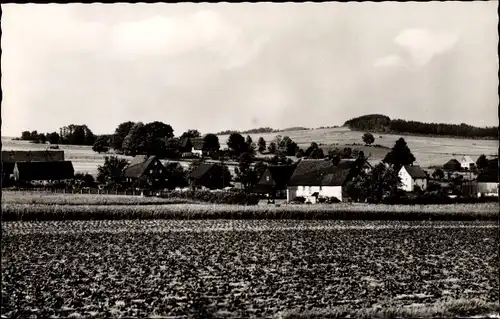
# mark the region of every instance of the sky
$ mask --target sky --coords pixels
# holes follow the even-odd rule
[[[172,126],[176,135],[193,128],[205,133],[231,129],[243,130],[258,127],[285,128],[295,126],[313,127],[341,125],[350,118],[373,113],[409,120],[490,126],[498,125],[498,62],[497,1],[447,2],[258,3],[104,4],[12,4],[2,5],[2,136],[19,136],[23,130],[56,131],[65,124],[85,124],[96,134],[111,134],[121,121],[161,121]]]

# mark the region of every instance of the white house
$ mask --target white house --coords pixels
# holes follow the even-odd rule
[[[462,169],[466,169],[469,170],[473,168],[476,164],[472,159],[471,157],[467,156],[463,156],[460,160],[460,164],[462,168]]]
[[[191,153],[192,152],[195,156],[202,157],[203,153],[204,139],[202,138],[191,138],[192,149]]]
[[[491,196],[498,197],[499,193],[498,194],[499,188],[499,183],[498,166],[496,169],[493,167],[488,169],[479,175],[477,179],[477,192],[478,197],[487,196]]]
[[[328,160],[301,160],[298,164],[287,185],[287,203],[293,200],[297,197],[304,197],[307,202],[316,203],[319,198],[330,198],[334,197],[341,201],[343,197],[342,188],[350,174],[352,163],[334,165],[332,161]]]
[[[400,171],[397,173],[401,180],[401,184],[403,184],[399,188],[407,192],[411,192],[415,190],[415,186],[419,186],[421,190],[425,190],[427,187],[427,176],[423,170],[418,166],[410,165],[406,165],[400,168]]]

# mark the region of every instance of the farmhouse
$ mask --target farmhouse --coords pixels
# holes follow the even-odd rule
[[[144,181],[149,184],[153,184],[162,182],[165,178],[166,170],[160,161],[157,156],[152,156],[138,155],[133,158],[128,166],[124,169],[124,175],[128,183],[129,182],[135,182],[140,179]]]
[[[14,180],[23,182],[46,181],[59,181],[74,179],[74,169],[71,161],[46,161],[44,162],[40,161],[36,162],[18,161],[15,164],[13,171]]]
[[[461,167],[462,167],[460,162],[459,161],[455,159],[452,159],[450,160],[442,166],[443,170],[448,171],[460,171]]]
[[[220,189],[225,187],[229,185],[230,180],[223,180],[223,174],[222,167],[214,163],[202,163],[197,167],[189,174],[189,178],[190,186],[194,189]]]
[[[191,138],[192,147],[192,151],[191,152],[195,155],[200,157],[203,155],[204,139],[202,138]]]
[[[487,169],[478,176],[477,181],[477,192],[478,197],[491,196],[498,197],[499,181],[499,174],[498,165],[496,168],[492,167]]]
[[[304,197],[307,202],[316,203],[319,198],[336,198],[342,201],[343,195],[343,187],[352,175],[352,170],[354,161],[342,162],[338,165],[334,165],[333,161],[327,160],[301,160],[298,164],[288,183],[287,192],[287,201],[289,202],[298,197]]]
[[[463,156],[460,160],[460,162],[462,169],[469,170],[473,169],[474,168],[476,164],[475,163],[470,156]]]
[[[270,194],[272,198],[279,197],[277,198],[286,197],[287,191],[287,185],[296,167],[292,165],[269,165],[262,175],[259,181],[256,185],[255,190],[260,193]]]
[[[64,151],[50,151],[46,150],[40,151],[2,151],[2,178],[5,182],[13,174],[14,168],[16,162],[43,162],[64,161]]]
[[[399,188],[407,192],[412,192],[415,190],[415,186],[418,186],[421,190],[425,190],[427,187],[427,176],[423,170],[419,166],[413,165],[404,165],[400,170],[398,174],[401,180],[402,185]]]

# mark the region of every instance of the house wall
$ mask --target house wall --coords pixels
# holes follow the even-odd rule
[[[411,192],[413,191],[414,183],[411,176],[409,174],[404,167],[402,167],[398,174],[401,180],[401,184],[400,189],[401,189],[407,192]]]
[[[197,150],[193,149],[192,152],[193,155],[200,157],[202,157],[203,153],[203,151],[201,150]]]
[[[295,186],[293,187],[288,187],[287,192],[287,201],[291,201],[296,197],[305,197],[306,201],[310,201],[312,203],[316,203],[316,198],[311,194],[318,192],[320,197],[335,197],[340,200],[342,200],[342,186]]]
[[[499,187],[498,183],[487,183],[479,182],[481,183],[477,183],[477,188],[478,196],[483,196],[481,195],[488,196],[498,196],[498,191]]]

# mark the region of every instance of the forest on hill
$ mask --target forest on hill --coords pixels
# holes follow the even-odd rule
[[[418,135],[445,136],[492,139],[499,137],[498,126],[494,127],[477,127],[465,124],[466,123],[459,124],[431,123],[426,123],[415,121],[408,121],[400,119],[391,119],[387,116],[378,114],[370,114],[351,119],[345,122],[344,126],[356,131],[366,131],[382,133],[411,134]]]

